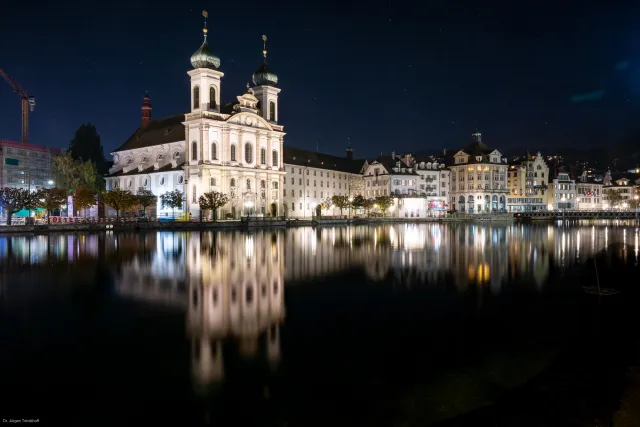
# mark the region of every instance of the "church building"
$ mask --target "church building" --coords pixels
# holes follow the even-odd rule
[[[215,191],[229,195],[230,201],[217,212],[217,217],[268,214],[274,207],[278,215],[283,215],[282,189],[284,184],[283,149],[284,130],[278,119],[278,76],[267,66],[266,36],[263,36],[263,63],[252,76],[253,86],[247,84],[246,92],[236,97],[236,102],[222,105],[222,80],[221,61],[207,42],[206,20],[202,46],[191,57],[192,70],[188,71],[190,79],[190,112],[157,119],[151,117],[152,109],[149,96],[144,96],[141,125],[128,140],[113,152],[113,165],[106,178],[106,189],[122,188],[135,194],[142,189],[151,190],[158,198],[157,207],[149,214],[159,218],[171,216],[174,211],[161,205],[160,196],[170,191],[179,190],[185,195],[182,209],[176,209],[175,213],[189,213],[194,219],[201,215],[198,199],[204,192]]]

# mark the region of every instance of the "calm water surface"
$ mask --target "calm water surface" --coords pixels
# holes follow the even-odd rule
[[[249,232],[64,234],[44,236],[0,236],[0,376],[11,416],[72,421],[95,425],[172,420],[177,425],[415,425],[430,425],[491,403],[540,374],[570,348],[577,335],[596,334],[603,324],[583,312],[594,309],[594,299],[580,288],[596,284],[595,266],[603,286],[614,287],[633,282],[639,276],[614,276],[618,264],[637,272],[639,256],[638,229],[631,223],[595,223],[512,225],[431,224],[310,228]]]

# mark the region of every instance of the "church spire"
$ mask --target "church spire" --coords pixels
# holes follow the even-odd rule
[[[202,14],[204,18],[204,25],[203,32],[204,42],[208,41],[207,40],[207,32],[208,34],[207,23],[208,13],[205,9],[204,11],[203,9]]]

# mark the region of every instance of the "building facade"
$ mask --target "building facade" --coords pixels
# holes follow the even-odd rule
[[[518,212],[541,211],[546,210],[548,205],[548,194],[549,168],[540,152],[535,156],[528,155],[522,159],[512,163],[509,167],[507,173],[507,185],[509,192],[507,199],[507,212]]]
[[[286,175],[283,185],[283,196],[284,205],[283,214],[296,218],[309,218],[315,215],[316,206],[337,195],[347,196],[351,198],[363,193],[363,177],[362,172],[367,160],[353,160],[352,151],[349,147],[345,157],[341,157],[290,147],[284,147],[284,164]],[[322,212],[328,215],[339,215],[340,211],[336,206]]]
[[[595,180],[588,178],[587,173],[585,171],[577,183],[576,181],[576,192],[577,194],[576,209],[590,211],[599,210],[603,209],[604,205],[603,202],[604,200],[602,192],[603,186],[602,182],[596,182]]]
[[[34,190],[53,187],[55,185],[52,168],[52,158],[60,153],[59,149],[46,147],[32,144],[26,144],[5,140],[0,140],[0,188],[8,187],[11,188],[21,188]]]
[[[450,180],[449,197],[452,210],[463,213],[479,213],[502,212],[506,211],[506,198],[508,194],[507,183],[507,173],[508,165],[502,161],[502,155],[498,150],[487,147],[482,141],[480,132],[475,132],[473,136],[474,141],[466,147],[460,150],[455,154],[453,163],[450,167]]]
[[[247,85],[247,91],[236,98],[237,102],[221,105],[221,96],[223,72],[219,70],[220,60],[208,45],[205,28],[204,41],[191,58],[193,69],[188,72],[190,79],[190,109],[188,113],[155,120],[151,118],[151,105],[147,95],[143,104],[141,125],[125,143],[113,152],[113,165],[106,180],[107,189],[123,188],[135,194],[140,189],[148,189],[158,196],[173,190],[180,190],[184,196],[184,205],[178,211],[197,218],[201,215],[198,199],[204,192],[217,191],[228,195],[231,201],[217,211],[217,217],[248,215],[266,215],[274,206],[277,214],[282,214],[284,207],[281,197],[285,172],[282,160],[284,131],[282,125],[278,124],[278,77],[267,65],[265,48],[263,52],[264,62],[252,77],[254,86]],[[172,215],[175,210],[163,208],[159,196],[155,214],[159,217]]]
[[[577,192],[575,180],[571,180],[569,174],[565,172],[560,172],[557,178],[553,179],[552,183],[549,184],[549,210],[571,210],[576,208],[577,200]]]

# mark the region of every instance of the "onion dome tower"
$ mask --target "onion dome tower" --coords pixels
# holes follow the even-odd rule
[[[253,73],[252,80],[255,86],[252,90],[254,95],[259,99],[260,114],[264,119],[277,124],[278,114],[278,96],[280,89],[276,87],[278,80],[278,75],[268,67],[267,58],[267,51],[266,47],[267,35],[262,35],[263,47],[263,64],[259,67],[257,71]]]
[[[203,11],[203,15],[205,18],[205,22],[203,32],[204,39],[202,44],[198,50],[192,55],[190,61],[194,69],[203,68],[207,68],[217,70],[220,66],[220,59],[209,46],[207,40],[207,35],[208,31],[206,18],[208,17],[207,11]]]

